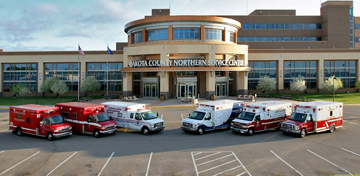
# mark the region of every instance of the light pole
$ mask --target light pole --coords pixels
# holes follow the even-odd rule
[[[333,80],[333,101],[334,103],[335,95],[335,83],[336,77],[334,75]]]

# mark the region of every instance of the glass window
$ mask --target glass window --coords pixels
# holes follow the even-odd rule
[[[63,81],[67,84],[68,87],[70,92],[73,91],[77,91],[78,89],[78,83],[79,77],[78,68],[78,63],[68,63],[54,64],[50,64],[46,63],[45,66],[46,70],[47,70],[45,74],[45,82],[46,78],[54,77],[54,76]]]
[[[159,30],[149,30],[148,33],[148,41],[161,40],[167,40],[168,38],[168,29],[163,29]]]
[[[26,64],[3,64],[3,83],[2,81],[3,87],[3,92],[11,92],[12,87],[17,84],[22,84],[26,86],[30,91],[31,92],[37,92],[37,73],[38,75],[37,68],[37,64],[28,64],[24,63]]]
[[[199,39],[199,33],[200,29],[196,28],[198,29],[174,29],[174,40],[181,39]]]
[[[271,78],[277,78],[277,62],[275,61],[259,61],[253,62],[249,61],[249,67],[251,67],[251,71],[249,72],[248,79],[248,89],[256,89],[256,85],[257,85],[260,78],[265,76],[269,76]]]
[[[142,37],[143,39],[142,35],[142,31],[140,32],[138,32],[134,33],[134,43],[138,43],[142,42]]]
[[[122,63],[109,63],[108,68],[106,63],[88,63],[87,77],[88,76],[94,76],[98,80],[101,85],[100,91],[106,91],[107,87],[109,91],[121,91],[122,79],[122,74],[120,70],[122,67]]]
[[[210,40],[222,40],[223,32],[223,30],[213,29],[205,29],[205,39]]]
[[[292,81],[293,77],[303,76],[305,79],[305,83],[308,89],[312,88],[316,88],[317,70],[317,61],[284,61],[284,88],[289,89],[290,87],[290,82]]]
[[[353,88],[355,87],[356,77],[356,61],[326,61],[324,62],[325,66],[324,72],[325,76],[325,80],[329,78],[329,77],[336,76],[337,79],[341,79],[342,83],[343,81],[344,88]]]

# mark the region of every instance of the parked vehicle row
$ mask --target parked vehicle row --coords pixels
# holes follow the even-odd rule
[[[198,103],[196,110],[190,114],[188,118],[183,119],[181,129],[187,132],[195,132],[199,134],[218,129],[230,129],[235,133],[246,134],[250,136],[257,132],[276,129],[280,130],[285,134],[294,133],[304,137],[308,134],[321,132],[325,131],[334,132],[336,128],[342,127],[343,113],[343,104],[338,102],[317,101],[291,104],[287,102],[273,101],[250,103],[245,106],[243,101],[221,100],[202,103]],[[118,128],[124,128],[141,132],[145,135],[155,131],[162,131],[165,127],[163,119],[148,109],[145,104],[133,103],[115,101],[113,102],[106,102],[99,105],[75,102],[61,103],[55,104],[55,107],[31,104],[29,105],[11,106],[9,110],[9,129],[20,136],[24,133],[45,137],[49,140],[60,137],[71,136],[73,132],[81,134],[90,134],[96,137],[105,134],[114,134]]]

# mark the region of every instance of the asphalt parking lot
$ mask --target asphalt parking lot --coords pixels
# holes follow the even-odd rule
[[[20,176],[35,175],[63,175],[67,176],[96,175],[110,176],[114,175],[135,176],[139,175],[152,176],[201,176],[216,175],[227,176],[270,175],[278,176],[287,175],[351,175],[360,174],[360,150],[359,146],[360,122],[359,106],[344,106],[344,127],[332,133],[322,133],[309,135],[304,138],[300,138],[296,136],[287,136],[278,131],[271,131],[248,136],[237,134],[225,130],[205,133],[204,135],[188,134],[179,129],[182,118],[187,116],[195,108],[152,108],[153,111],[163,115],[166,127],[164,131],[146,136],[135,132],[125,132],[119,131],[115,135],[98,138],[88,135],[80,135],[74,134],[73,136],[50,141],[46,139],[27,135],[19,137],[7,130],[8,126],[7,120],[8,114],[5,112],[0,114],[0,175],[16,175]]]

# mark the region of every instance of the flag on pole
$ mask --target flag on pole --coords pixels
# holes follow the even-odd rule
[[[113,54],[109,47],[107,45],[107,53],[111,55],[113,55]]]
[[[85,55],[85,54],[79,45],[78,46],[78,53],[83,56]]]

